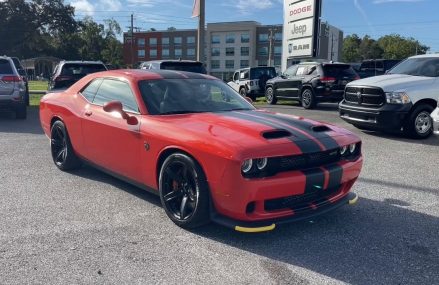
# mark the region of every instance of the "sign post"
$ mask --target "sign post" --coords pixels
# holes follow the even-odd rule
[[[318,39],[320,23],[321,7],[321,0],[284,0],[284,16],[283,37],[282,70],[283,72],[287,67],[287,63],[288,59],[299,59],[315,57],[318,53]]]

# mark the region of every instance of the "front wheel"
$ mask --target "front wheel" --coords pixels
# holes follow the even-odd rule
[[[194,228],[206,224],[210,221],[209,212],[209,197],[207,181],[201,167],[190,157],[182,153],[175,153],[166,158],[161,168],[159,179],[159,189],[161,201],[167,215],[177,225],[184,228]]]
[[[316,105],[316,100],[314,95],[311,89],[304,89],[301,95],[301,102],[302,106],[306,109],[313,109]]]
[[[57,121],[52,125],[51,132],[51,152],[53,160],[56,166],[61,170],[65,171],[72,170],[79,167],[81,164],[80,159],[76,155],[73,150],[65,125],[62,121]]]
[[[433,130],[433,122],[430,116],[431,112],[435,109],[432,106],[423,104],[416,107],[411,114],[408,119],[404,127],[405,134],[413,138],[418,139],[423,139],[428,137],[432,134]]]
[[[247,94],[245,88],[241,88],[239,89],[239,93],[243,98],[247,97]]]
[[[268,87],[266,90],[265,94],[266,100],[268,104],[275,105],[277,102],[277,98],[272,87]]]

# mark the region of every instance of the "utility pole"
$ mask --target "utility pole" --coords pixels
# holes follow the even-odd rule
[[[331,34],[331,54],[330,58],[331,56],[330,60],[332,61],[333,60],[333,56],[334,52],[333,53],[334,41],[334,36],[335,35]]]
[[[197,60],[204,63],[204,53],[205,33],[205,0],[198,0],[199,2],[199,17],[198,30],[197,37],[198,35],[197,50]]]
[[[270,28],[269,31],[270,32],[269,39],[269,47],[268,62],[268,66],[272,66],[271,64],[272,60],[273,46],[273,41],[274,39],[273,32],[275,32],[278,30],[275,28]]]
[[[131,67],[134,68],[134,30],[133,23],[134,17],[133,19],[133,14],[131,14],[131,26],[130,30],[131,38]]]

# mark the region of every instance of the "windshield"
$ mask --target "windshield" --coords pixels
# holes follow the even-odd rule
[[[145,80],[139,82],[139,89],[141,94],[150,115],[155,115],[178,114],[188,113],[211,112],[217,112],[237,110],[253,110],[254,108],[249,102],[226,84],[219,80],[205,79],[163,79],[159,80]]]
[[[439,76],[439,58],[408,58],[394,67],[394,68],[389,71],[388,74],[403,74],[416,76],[437,77]]]
[[[201,62],[164,62],[162,63],[161,64],[161,69],[170,70],[184,71],[197,73],[206,74],[206,70]]]

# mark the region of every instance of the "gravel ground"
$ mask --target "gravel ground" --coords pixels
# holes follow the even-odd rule
[[[213,224],[193,231],[181,230],[167,218],[157,197],[89,167],[70,173],[60,172],[51,161],[48,141],[40,128],[37,109],[31,107],[27,121],[16,121],[12,115],[0,114],[0,245],[0,284],[156,284],[208,283],[220,284],[439,284],[439,171],[437,165],[439,158],[439,137],[434,137],[421,141],[409,140],[396,135],[359,131],[337,118],[336,105],[324,104],[316,110],[306,111],[293,105],[266,106],[271,110],[304,116],[341,125],[355,132],[362,138],[365,163],[360,179],[352,188],[361,198],[356,206],[346,206],[316,220],[280,226],[273,232],[258,234],[243,234]]]

